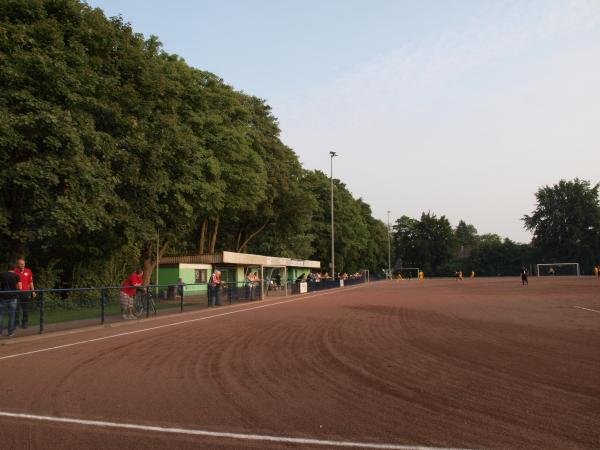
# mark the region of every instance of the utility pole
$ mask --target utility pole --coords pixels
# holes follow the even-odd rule
[[[390,212],[392,212],[388,210],[387,213],[387,218],[388,238],[388,278],[392,280],[391,267],[391,238],[390,217]]]
[[[334,213],[333,180],[333,158],[338,156],[336,152],[330,150],[330,171],[331,193],[331,270],[333,279],[335,279],[335,256],[334,223]]]

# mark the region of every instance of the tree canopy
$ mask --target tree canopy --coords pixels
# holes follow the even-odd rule
[[[216,75],[189,66],[180,57],[164,52],[157,37],[144,38],[119,17],[106,18],[102,12],[76,0],[36,0],[28,2],[1,2],[0,7],[0,152],[0,244],[4,258],[24,254],[35,267],[54,272],[54,279],[67,285],[113,282],[134,264],[143,263],[148,276],[156,262],[155,240],[160,235],[160,255],[210,253],[223,250],[318,258],[325,269],[330,259],[327,233],[323,226],[329,221],[327,176],[303,169],[294,151],[281,142],[278,123],[265,101],[234,89]],[[336,256],[338,270],[375,269],[382,263],[379,245],[385,229],[382,222],[374,219],[368,205],[352,196],[341,182],[336,182],[336,211],[339,216]]]
[[[527,229],[533,232],[533,238],[532,243],[538,262],[579,262],[589,274],[593,266],[599,262],[600,252],[600,220],[599,183],[592,186],[590,182],[576,178],[571,181],[561,180],[555,185],[541,187],[536,194],[537,205],[531,215],[524,215],[523,220]]]

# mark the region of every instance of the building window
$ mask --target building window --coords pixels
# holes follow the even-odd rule
[[[195,269],[195,283],[206,283],[207,281],[207,269]]]

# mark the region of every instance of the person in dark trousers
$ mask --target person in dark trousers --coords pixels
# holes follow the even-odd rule
[[[220,291],[222,283],[221,280],[221,272],[218,270],[211,275],[210,281],[208,287],[208,307],[215,306],[221,306],[220,297]]]
[[[275,285],[277,289],[280,289],[281,287],[281,274],[278,272],[277,272],[274,278],[275,280]]]
[[[26,267],[25,259],[21,258],[17,260],[17,263],[14,271],[20,278],[23,293],[18,296],[17,307],[15,314],[15,326],[18,327],[19,325],[24,329],[28,329],[29,311],[31,300],[36,297],[36,293],[34,291],[34,284],[32,270]],[[21,321],[19,321],[19,316],[21,316]]]
[[[528,271],[526,267],[522,267],[521,274],[522,285],[528,285]]]
[[[8,336],[11,337],[15,335],[15,317],[17,306],[17,301],[19,294],[16,292],[0,292],[0,335],[2,335],[3,327],[4,311],[8,312]],[[9,271],[0,273],[0,291],[17,291],[22,289],[22,284],[20,280],[20,276],[14,271],[16,265],[12,264]]]
[[[177,296],[181,298],[182,297],[184,296],[184,289],[186,285],[186,284],[181,277],[179,279],[178,277],[177,292]]]

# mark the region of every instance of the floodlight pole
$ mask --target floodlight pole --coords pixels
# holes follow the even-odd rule
[[[391,273],[391,239],[390,218],[390,212],[392,212],[388,210],[387,213],[388,243],[388,278],[390,279],[392,278]]]
[[[157,228],[157,232],[156,253],[156,283],[155,294],[155,298],[158,299],[158,295],[159,275],[160,260],[159,256],[160,252],[160,232]]]
[[[331,193],[331,270],[333,279],[335,279],[335,264],[334,227],[334,208],[333,185],[333,158],[338,156],[336,152],[330,150],[330,171]]]

